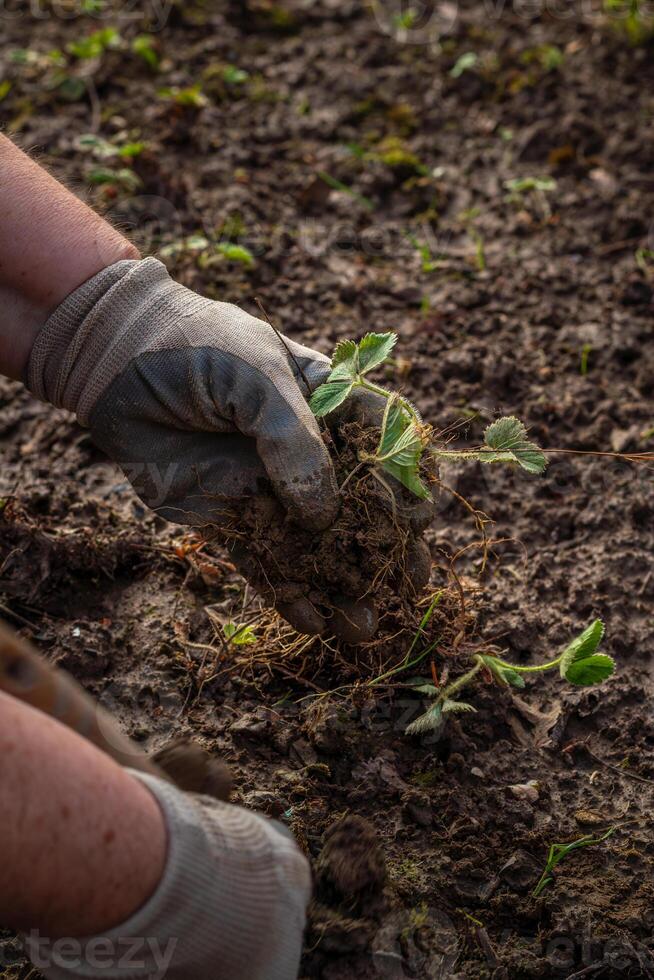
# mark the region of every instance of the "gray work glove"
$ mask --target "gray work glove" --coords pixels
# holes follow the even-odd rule
[[[28,386],[37,397],[74,412],[81,424],[89,426],[96,444],[123,469],[141,499],[172,522],[198,525],[221,522],[221,514],[244,497],[259,494],[267,477],[283,506],[305,527],[323,529],[333,521],[338,509],[337,489],[329,455],[303,393],[301,376],[273,328],[233,305],[206,299],[172,280],[162,262],[151,258],[116,262],[82,285],[55,311],[38,337],[28,364]],[[312,386],[317,386],[328,372],[328,358],[287,339],[287,343]]]

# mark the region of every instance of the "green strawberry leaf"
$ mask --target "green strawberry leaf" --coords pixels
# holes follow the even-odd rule
[[[569,665],[565,674],[565,679],[576,686],[590,686],[603,682],[615,672],[615,662],[612,657],[605,654],[599,653],[575,661]]]
[[[390,355],[398,339],[396,333],[391,332],[383,334],[369,333],[363,337],[358,346],[359,371],[362,375],[383,363]]]
[[[442,703],[442,710],[443,714],[456,713],[476,712],[477,709],[473,706],[467,703],[446,698]]]
[[[257,637],[252,627],[244,624],[239,625],[233,622],[228,622],[223,627],[223,632],[227,640],[237,646],[251,644],[257,642]]]
[[[547,459],[539,447],[527,439],[527,431],[523,423],[515,417],[504,417],[497,420],[487,427],[484,434],[484,440],[485,448],[479,451],[478,457],[480,461],[485,463],[502,462],[514,462],[531,474],[542,474],[547,466]]]
[[[563,652],[560,659],[560,673],[562,677],[568,678],[568,670],[575,662],[585,659],[595,654],[605,633],[605,628],[602,620],[596,619],[591,624],[569,643]]]
[[[438,688],[436,688],[434,684],[430,682],[425,682],[411,688],[416,692],[433,697],[438,696],[439,692]]]
[[[420,499],[429,500],[433,499],[429,490],[423,483],[420,478],[417,471],[417,465],[405,466],[399,465],[393,460],[386,460],[383,464],[383,469],[396,479],[411,492]]]
[[[353,340],[346,340],[338,343],[333,354],[331,364],[331,372],[327,380],[329,381],[344,380],[355,380],[359,372],[358,355],[358,346]]]
[[[382,423],[382,432],[375,459],[381,464],[383,469],[400,482],[410,491],[422,499],[431,499],[431,494],[422,482],[419,475],[419,465],[425,442],[424,438],[417,424],[407,413],[397,396],[392,396],[387,402]]]
[[[387,400],[381,426],[381,434],[377,455],[382,458],[391,450],[408,427],[411,420],[401,403],[397,395],[393,395]]]
[[[352,390],[353,385],[352,381],[342,380],[340,381],[328,381],[317,388],[311,396],[309,403],[311,410],[316,417],[323,417],[332,411],[345,401]]]
[[[430,707],[429,710],[409,724],[406,729],[406,734],[424,734],[430,731],[436,731],[442,726],[442,712],[441,705],[438,703]]]

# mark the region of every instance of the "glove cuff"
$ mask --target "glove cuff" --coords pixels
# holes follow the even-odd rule
[[[156,777],[131,771],[155,796],[163,812],[168,830],[169,850],[163,877],[153,896],[126,923],[100,936],[74,941],[75,951],[70,962],[50,956],[51,965],[43,966],[56,944],[46,944],[38,937],[24,937],[28,953],[47,980],[131,980],[165,976],[166,980],[289,980],[297,976],[310,882],[308,866],[287,829],[245,809],[203,796],[185,793]],[[131,942],[140,962],[138,969],[134,958],[119,960]]]
[[[159,284],[172,282],[164,265],[153,257],[141,260],[121,260],[102,270],[68,296],[50,316],[37,337],[28,362],[26,384],[30,391],[39,399],[76,413],[81,424],[88,425],[88,417],[93,406],[109,383],[125,365],[125,332],[133,327],[154,288]]]

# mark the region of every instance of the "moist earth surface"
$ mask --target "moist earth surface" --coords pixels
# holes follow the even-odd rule
[[[298,636],[257,605],[225,553],[148,513],[124,478],[66,413],[35,402],[17,382],[0,381],[0,611],[53,662],[72,672],[149,751],[180,735],[192,736],[231,765],[236,801],[284,820],[313,862],[316,886],[301,973],[304,978],[441,977],[456,978],[637,977],[654,975],[652,803],[654,784],[653,494],[650,466],[563,450],[634,454],[654,449],[651,248],[654,67],[648,47],[635,47],[590,4],[570,8],[465,2],[407,19],[383,4],[251,0],[241,3],[187,3],[136,11],[107,5],[39,5],[37,13],[0,11],[0,121],[6,130],[194,289],[257,312],[256,295],[286,334],[329,353],[338,340],[391,329],[400,334],[396,357],[378,379],[401,389],[452,446],[479,444],[483,428],[499,414],[519,416],[540,445],[556,451],[543,478],[479,464],[444,464],[441,481],[495,521],[485,566],[470,510],[451,492],[442,491],[428,541],[434,563],[432,588],[447,588],[467,630],[523,665],[550,659],[595,616],[606,622],[605,650],[619,662],[617,676],[598,689],[571,688],[546,674],[518,692],[483,683],[468,696],[478,713],[454,718],[438,736],[408,737],[403,729],[422,710],[421,697],[396,684],[366,690],[364,682],[389,664],[383,645],[366,655]],[[572,852],[539,898],[531,897],[551,844],[602,832],[617,828],[604,843]],[[5,976],[29,976],[14,937],[3,938]],[[107,27],[106,48],[82,59],[67,47]],[[252,625],[254,643],[224,643],[222,626],[230,621]],[[452,636],[433,655],[434,670],[457,669]]]

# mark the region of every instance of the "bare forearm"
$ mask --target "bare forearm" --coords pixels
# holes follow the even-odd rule
[[[0,846],[4,888],[0,891],[0,925],[26,930],[37,929],[53,935],[90,935],[121,923],[146,901],[153,892],[162,876],[166,853],[166,831],[160,809],[147,791],[106,755],[48,716],[0,692],[0,818],[3,830]]]
[[[26,362],[36,334],[51,311],[78,286],[107,266],[123,258],[138,258],[138,250],[111,226],[0,133],[0,301],[2,312],[0,323],[0,373],[17,378],[23,378]]]

